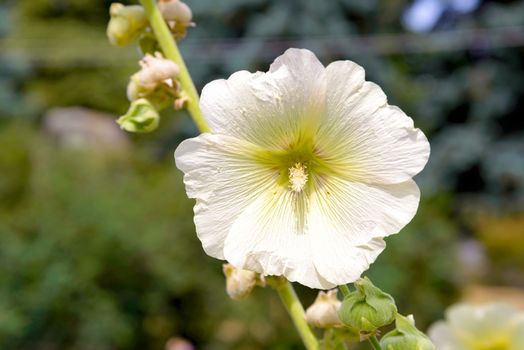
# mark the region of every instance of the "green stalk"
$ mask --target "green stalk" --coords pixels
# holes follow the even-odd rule
[[[156,4],[155,0],[139,0],[144,8],[156,38],[166,58],[175,62],[179,67],[180,71],[179,76],[179,80],[183,90],[188,98],[187,105],[187,109],[194,121],[197,127],[201,133],[210,132],[210,129],[205,120],[199,106],[199,96],[191,77],[174,39],[169,29]]]
[[[268,282],[277,292],[281,300],[289,314],[307,350],[319,350],[319,344],[317,339],[306,321],[304,310],[300,301],[297,296],[291,283],[283,278],[271,277]]]
[[[348,286],[344,284],[345,285],[340,285],[338,286],[344,298],[345,298],[350,295],[351,292]]]
[[[382,349],[378,340],[376,336],[370,336],[372,337],[368,338],[374,350],[382,350]]]

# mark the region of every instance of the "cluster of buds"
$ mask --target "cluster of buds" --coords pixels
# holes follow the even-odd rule
[[[107,35],[112,45],[125,46],[136,39],[145,55],[140,62],[141,69],[132,76],[127,87],[127,95],[131,104],[126,114],[120,117],[117,121],[124,130],[131,132],[150,132],[158,128],[160,116],[158,112],[172,104],[176,110],[182,109],[187,101],[184,93],[180,91],[180,87],[177,78],[179,74],[179,68],[176,63],[163,57],[155,37],[152,33],[144,7],[137,5],[126,6],[120,3],[113,3],[110,7],[110,19],[107,29]],[[180,40],[186,36],[187,28],[193,26],[191,9],[180,0],[158,0],[158,8],[175,39]]]
[[[367,278],[362,278],[354,283],[356,290],[346,295],[343,301],[338,300],[336,289],[325,292],[320,291],[314,303],[306,310],[306,320],[310,325],[318,328],[333,329],[335,333],[331,332],[332,342],[342,339],[355,341],[362,340],[379,333],[379,329],[395,321],[396,328],[383,336],[380,342],[382,348],[389,350],[435,350],[435,347],[428,337],[416,328],[412,316],[406,317],[398,314],[393,298],[379,289]]]
[[[139,38],[150,37],[146,34],[150,33],[149,23],[143,7],[139,5],[132,5],[126,6],[120,3],[114,3],[109,7],[110,19],[107,29],[107,36],[112,44],[118,46],[124,46]],[[187,28],[195,26],[194,22],[192,22],[192,11],[185,3],[179,0],[159,0],[158,5],[159,9],[173,36],[177,40],[181,40],[186,36]]]
[[[159,109],[164,108],[174,97],[178,97],[179,93],[179,85],[177,79],[179,72],[179,68],[177,64],[170,60],[163,58],[162,53],[156,52],[154,55],[146,54],[143,59],[139,62],[141,69],[131,77],[127,87],[127,95],[129,100],[133,101],[140,98],[147,98]]]
[[[378,334],[380,328],[395,322],[396,328],[383,336],[380,342],[381,348],[389,350],[436,350],[435,346],[427,336],[416,328],[412,316],[405,317],[397,313],[397,309],[393,298],[372,284],[368,278],[361,278],[353,284],[357,289],[345,296],[342,302],[337,297],[337,288],[326,292],[320,291],[315,300],[307,309],[305,315],[307,323],[315,328],[326,329],[324,340],[336,348],[345,348],[345,341],[361,341]],[[234,268],[231,264],[223,264],[223,271],[226,277],[226,289],[229,296],[235,300],[243,299],[250,295],[256,285],[265,286],[265,280],[255,272]],[[283,280],[275,277],[267,277],[267,283],[278,289]]]
[[[127,93],[128,99],[132,102],[128,112],[117,121],[123,129],[132,132],[149,132],[155,129],[158,125],[158,111],[166,107],[174,100],[175,109],[180,109],[186,100],[181,93],[177,79],[179,72],[179,68],[177,64],[170,60],[166,59],[157,51],[154,55],[146,54],[144,58],[139,62],[141,68],[137,73],[133,74],[127,88]]]
[[[226,289],[227,293],[231,299],[236,300],[241,300],[246,298],[250,295],[252,291],[257,285],[261,286],[265,286],[265,282],[264,278],[255,272],[236,268],[230,264],[223,264],[223,271],[226,278]]]

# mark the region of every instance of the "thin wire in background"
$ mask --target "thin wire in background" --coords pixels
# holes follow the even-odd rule
[[[507,26],[509,27],[465,29],[436,32],[425,34],[406,33],[367,35],[355,35],[335,37],[285,38],[255,37],[239,38],[189,38],[181,44],[187,60],[197,61],[203,63],[213,62],[218,63],[231,59],[236,50],[243,50],[248,46],[259,51],[262,59],[270,59],[280,54],[288,47],[322,47],[334,55],[350,52],[360,55],[428,54],[470,50],[476,51],[524,47],[524,26]],[[136,50],[130,49],[115,55],[111,54],[116,50],[103,41],[77,40],[73,38],[50,43],[48,38],[34,37],[32,38],[17,38],[1,50],[7,56],[22,57],[34,64],[69,66],[110,66],[135,63],[137,58]],[[63,60],[55,59],[58,52]]]

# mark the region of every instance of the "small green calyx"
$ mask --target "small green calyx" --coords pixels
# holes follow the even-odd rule
[[[113,3],[110,8],[110,21],[109,21],[106,33],[111,44],[118,46],[123,46],[128,44],[139,37],[141,35],[148,25],[148,20],[142,6],[136,5],[125,6],[119,3]]]
[[[384,335],[380,341],[381,349],[388,350],[436,350],[435,346],[425,334],[421,332],[416,328],[412,317],[405,317],[397,313],[396,320],[396,329]]]
[[[141,98],[131,102],[130,108],[126,114],[120,117],[117,121],[121,128],[129,132],[142,133],[150,132],[154,130],[158,127],[160,117],[157,111],[149,101],[145,98]]]
[[[397,309],[393,298],[388,294],[373,285],[371,281],[367,278],[361,278],[353,284],[357,289],[345,298],[339,311],[339,319],[347,326],[357,330],[362,334],[374,334],[378,328],[389,324],[393,322],[397,313]]]

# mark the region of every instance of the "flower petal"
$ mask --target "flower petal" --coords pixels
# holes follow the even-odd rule
[[[272,64],[268,73],[242,71],[235,73],[227,80],[216,80],[206,85],[202,92],[200,104],[204,115],[213,133],[233,136],[270,149],[279,149],[286,147],[302,133],[314,131],[324,104],[325,89],[324,68],[312,52],[304,49],[289,49]]]
[[[305,199],[300,195],[276,186],[272,190],[263,192],[236,220],[227,237],[224,251],[226,259],[232,264],[240,268],[251,270],[267,275],[284,275],[289,281],[296,281],[309,287],[327,289],[335,286],[323,279],[316,270],[313,263],[311,242],[307,227],[301,218],[305,218]]]
[[[373,185],[351,182],[338,178],[323,179],[316,176],[314,185],[315,189],[311,196],[308,223],[313,249],[315,267],[322,276],[330,282],[337,285],[352,282],[359,278],[385,247],[383,237],[399,232],[413,217],[417,211],[420,195],[417,185],[411,180],[398,184],[381,184]]]
[[[197,202],[194,208],[195,214],[195,222],[197,234],[207,254],[220,259],[224,259],[223,248],[225,238],[237,217],[262,193],[274,183],[277,175],[263,167],[253,159],[252,153],[256,151],[255,146],[246,142],[229,136],[204,134],[195,138],[186,140],[180,144],[175,152],[176,166],[185,173],[184,178],[187,193],[190,198],[196,198]]]
[[[448,324],[443,321],[439,321],[434,324],[429,328],[428,333],[429,336],[435,345],[439,350],[468,350],[468,347],[459,340],[454,334],[452,330]]]
[[[459,304],[449,308],[446,314],[450,327],[455,330],[456,335],[465,342],[473,344],[487,344],[496,343],[498,339],[508,338],[512,330],[514,319],[517,315],[517,311],[509,305],[505,304],[491,304],[480,306],[476,306],[465,304]]]
[[[388,105],[386,96],[377,84],[365,82],[363,70],[353,62],[344,61],[331,63],[326,69],[328,92],[326,103],[326,113],[318,133],[318,147],[325,157],[333,160],[333,166],[338,167],[344,172],[349,172],[351,179],[371,183],[401,183],[411,178],[422,170],[429,157],[429,144],[424,134],[413,126],[413,120],[407,116],[397,107]]]

